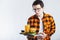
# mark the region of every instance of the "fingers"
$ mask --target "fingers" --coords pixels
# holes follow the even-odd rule
[[[40,32],[40,33],[44,39],[46,36],[48,35],[43,32]]]

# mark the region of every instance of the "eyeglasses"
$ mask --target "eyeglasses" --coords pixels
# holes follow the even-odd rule
[[[42,8],[40,8],[33,9],[34,11],[38,10],[38,11]]]

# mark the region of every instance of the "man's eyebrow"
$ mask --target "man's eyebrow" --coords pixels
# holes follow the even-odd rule
[[[35,9],[42,9],[40,8],[32,8]]]

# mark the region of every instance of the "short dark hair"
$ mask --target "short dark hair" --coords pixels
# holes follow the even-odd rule
[[[44,4],[42,0],[35,0],[32,5],[33,7],[33,5],[37,5],[40,4],[43,9],[44,5]]]

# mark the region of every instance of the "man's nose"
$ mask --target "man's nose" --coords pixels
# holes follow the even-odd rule
[[[40,11],[36,10],[34,11],[37,13]]]

